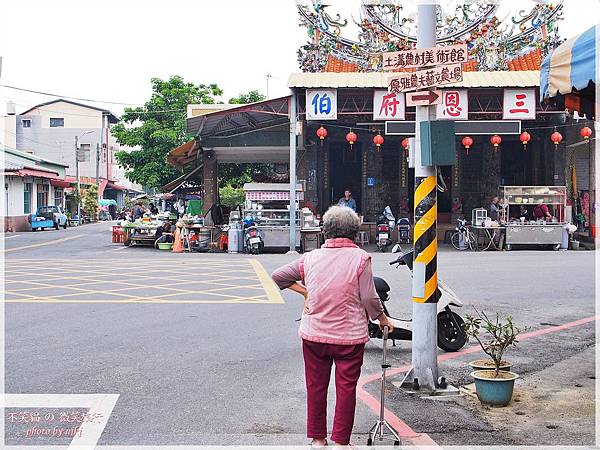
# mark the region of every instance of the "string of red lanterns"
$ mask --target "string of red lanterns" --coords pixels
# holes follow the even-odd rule
[[[563,139],[562,134],[555,129],[550,138],[556,150]],[[351,128],[345,137],[351,148],[358,141],[358,136]],[[526,151],[527,145],[531,139],[531,134],[524,130],[518,137]],[[580,135],[585,141],[589,140],[593,133],[592,128],[585,126],[580,129]],[[316,134],[319,137],[322,147],[324,139],[329,135],[327,129],[322,125],[317,129]],[[493,146],[496,152],[503,139],[497,133],[490,137],[490,142]],[[464,136],[461,141],[466,150],[466,155],[469,155],[469,150],[474,141],[470,136]],[[385,141],[379,130],[372,140],[378,150]],[[409,138],[407,137],[400,142],[406,153],[409,149]]]

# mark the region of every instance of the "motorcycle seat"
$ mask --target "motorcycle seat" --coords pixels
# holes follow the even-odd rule
[[[374,282],[376,290],[379,293],[385,293],[387,294],[390,290],[390,288],[388,284],[384,279],[377,277],[373,277]]]

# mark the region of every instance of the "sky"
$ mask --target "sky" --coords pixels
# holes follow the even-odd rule
[[[203,0],[53,0],[2,0],[0,14],[4,19],[0,27],[0,54],[3,58],[0,83],[33,90],[80,98],[136,104],[143,104],[151,96],[150,81],[152,77],[166,78],[176,74],[193,83],[215,83],[224,90],[223,101],[239,94],[256,89],[266,94],[267,74],[273,75],[269,80],[269,97],[287,95],[287,80],[290,73],[298,71],[296,50],[307,40],[306,29],[299,27],[295,0],[231,0],[225,1]],[[561,35],[567,39],[600,21],[600,0],[565,0],[564,19],[560,24]],[[51,97],[0,88],[0,114],[4,113],[6,100],[14,100],[18,114],[38,103],[49,101]],[[328,0],[330,12],[338,12],[350,22],[359,16],[360,0]],[[531,0],[501,1],[502,9],[518,9]],[[93,103],[120,115],[123,105]],[[355,38],[356,27],[349,25],[345,31],[344,36]]]

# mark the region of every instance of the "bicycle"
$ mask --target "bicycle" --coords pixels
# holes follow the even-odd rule
[[[477,250],[477,239],[474,233],[470,229],[467,224],[467,221],[463,219],[458,219],[455,233],[452,234],[451,239],[451,243],[454,248],[460,251],[468,249],[473,250]]]

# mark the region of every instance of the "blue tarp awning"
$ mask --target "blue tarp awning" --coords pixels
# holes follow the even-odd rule
[[[540,98],[542,99],[572,92],[573,89],[580,90],[586,88],[590,82],[596,82],[596,68],[597,60],[596,35],[600,26],[594,26],[581,34],[564,42],[545,58],[541,65],[540,78]]]

